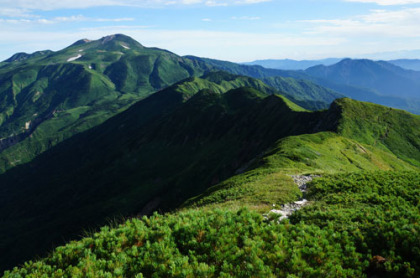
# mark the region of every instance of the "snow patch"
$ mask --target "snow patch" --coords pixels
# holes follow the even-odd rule
[[[25,123],[25,128],[27,131],[30,127],[31,121],[29,121]]]
[[[80,52],[84,51],[84,49],[79,49],[81,50],[77,50]]]
[[[127,46],[122,44],[120,44],[123,48],[127,49],[131,49]]]
[[[67,62],[75,61],[76,60],[82,57],[81,53],[80,55],[79,53],[77,56],[69,58],[68,60],[67,58]]]

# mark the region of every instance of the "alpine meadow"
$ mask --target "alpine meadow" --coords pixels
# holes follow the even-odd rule
[[[113,34],[96,40],[82,39],[59,51],[43,50],[32,53],[17,53],[0,63],[0,270],[4,277],[339,277],[420,277],[420,71],[416,71],[416,60],[329,59],[305,61],[273,60],[238,63],[189,55],[181,56],[164,49],[146,46],[124,34]]]

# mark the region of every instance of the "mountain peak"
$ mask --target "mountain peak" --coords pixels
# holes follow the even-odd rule
[[[47,55],[53,52],[54,51],[49,50],[45,50],[43,51],[37,51],[31,54],[26,53],[24,52],[20,52],[13,55],[9,58],[3,61],[4,62],[12,63],[13,62],[21,62],[26,60],[30,58],[37,57],[45,55]]]
[[[95,48],[103,50],[107,50],[118,51],[125,49],[127,50],[132,49],[145,48],[141,44],[132,38],[123,34],[114,34],[105,36],[97,40],[82,39],[77,41],[68,47],[82,46],[89,48]]]
[[[132,46],[143,47],[141,44],[132,38],[126,35],[122,34],[113,34],[101,38],[99,41],[103,44],[114,43],[116,42],[128,44],[127,46]]]

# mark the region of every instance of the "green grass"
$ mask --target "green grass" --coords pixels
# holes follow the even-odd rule
[[[324,173],[350,172],[364,170],[403,170],[418,169],[418,168],[406,162],[404,162],[395,155],[391,153],[357,141],[343,137],[331,132],[289,137],[279,141],[276,146],[269,150],[263,161],[266,167],[280,169],[289,173],[311,173],[315,172]]]
[[[282,94],[295,103],[307,109],[311,110],[315,110],[328,109],[329,105],[336,99],[344,97],[344,96],[332,90],[327,89],[312,82],[307,80],[296,79],[288,77],[283,77],[278,76],[274,77],[267,77],[262,79],[266,84],[280,91]]]
[[[355,101],[348,99],[342,99],[335,102],[342,113],[338,129],[338,133],[366,144],[372,145],[380,149],[391,151],[401,159],[410,163],[418,167],[420,159],[420,116],[411,114],[405,111],[386,107],[380,105]]]
[[[274,204],[284,204],[296,200],[301,194],[291,178],[293,174],[330,174],[346,172],[350,173],[355,172],[382,170],[407,171],[407,170],[418,171],[418,168],[403,161],[391,153],[383,151],[374,147],[343,137],[331,132],[322,132],[314,134],[287,137],[279,141],[260,158],[251,161],[246,172],[234,176],[210,188],[203,193],[187,201],[182,207],[205,207],[205,209],[212,209],[217,207],[230,208],[238,208],[245,205],[260,212],[268,211]]]
[[[152,217],[133,218],[119,225],[106,226],[82,239],[57,248],[45,258],[35,261],[28,261],[24,265],[5,272],[4,277],[193,277],[201,276],[212,277],[370,277],[417,277],[420,272],[419,226],[420,214],[418,207],[420,192],[420,174],[416,172],[389,172],[379,171],[328,175],[314,180],[310,185],[308,196],[313,202],[296,213],[287,221],[264,220],[261,214],[247,209],[230,207],[207,209],[200,207],[163,215],[155,213]],[[255,176],[249,175],[248,180],[256,180]]]
[[[419,209],[420,199],[420,172],[391,172],[350,173],[337,175],[328,175],[311,183],[308,198],[315,201],[314,205],[306,207],[293,215],[291,219],[291,223],[305,223],[311,225],[316,225],[322,228],[329,228],[333,226],[336,231],[343,234],[348,234],[355,244],[357,252],[361,254],[363,259],[369,262],[369,266],[364,272],[381,277],[418,277],[420,273],[420,223],[420,213]],[[382,261],[378,261],[379,257],[383,257]]]
[[[345,234],[335,234],[332,229],[320,229],[315,226],[308,226],[303,224],[293,225],[270,225],[264,222],[260,214],[246,210],[235,212],[220,210],[206,212],[190,210],[182,213],[164,216],[156,214],[149,218],[133,219],[115,228],[104,227],[98,232],[78,242],[72,242],[65,246],[57,248],[49,257],[37,262],[27,262],[24,267],[5,273],[5,277],[36,277],[41,274],[50,277],[200,277],[285,277],[317,277],[328,274],[332,277],[349,277],[362,276],[362,263],[358,260],[361,255],[354,253],[355,249]]]
[[[262,169],[264,168],[259,168],[237,175],[210,188],[203,193],[186,201],[180,208],[203,207],[207,210],[212,210],[216,208],[221,208],[238,209],[245,205],[259,212],[267,212],[275,204],[279,205],[291,202],[297,199],[301,194],[291,177],[272,168]]]

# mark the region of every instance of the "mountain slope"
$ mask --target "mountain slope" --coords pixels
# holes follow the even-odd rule
[[[280,139],[247,167],[248,171],[234,176],[210,188],[201,194],[185,202],[182,206],[189,208],[193,207],[224,208],[239,208],[243,204],[260,211],[269,210],[271,204],[288,203],[294,196],[290,193],[299,194],[288,175],[322,173],[332,173],[384,170],[407,171],[420,171],[420,116],[409,114],[407,112],[369,103],[360,102],[349,99],[341,99],[335,101],[330,109],[337,112],[329,115],[337,118],[336,132],[322,132],[292,136]],[[283,184],[279,189],[278,184]]]
[[[263,79],[264,83],[272,87],[277,89],[284,95],[295,103],[301,106],[311,110],[316,110],[327,109],[332,102],[336,99],[344,97],[344,96],[334,91],[318,85],[308,80],[296,79],[288,77],[268,77]]]
[[[231,73],[253,77],[261,80],[268,85],[276,89],[282,94],[294,102],[309,110],[327,109],[334,99],[345,97],[344,95],[330,89],[321,86],[312,81],[315,79],[300,71],[288,71],[284,70],[263,68],[262,66],[254,65],[243,65],[230,62],[204,58],[200,58],[192,56],[185,56],[191,59],[202,63],[206,63],[210,68],[225,71]]]
[[[30,163],[12,169],[0,176],[0,212],[2,223],[0,230],[3,268],[9,267],[48,250],[54,245],[80,234],[81,229],[103,224],[112,217],[146,214],[156,210],[165,211],[177,208],[191,197],[200,196],[205,204],[221,203],[231,200],[227,207],[247,204],[266,209],[273,200],[278,203],[293,200],[299,193],[286,173],[351,171],[358,170],[393,169],[416,170],[419,165],[419,142],[420,118],[403,111],[347,99],[338,100],[326,111],[308,112],[272,93],[272,89],[254,79],[215,72],[200,78],[190,78],[148,97],[100,125],[66,140],[42,154]],[[218,195],[212,197],[213,191],[205,192],[212,185],[218,186]]]
[[[395,65],[405,69],[410,70],[420,71],[420,59],[398,59],[396,60],[390,60],[386,62],[388,62]]]
[[[8,59],[8,63],[0,69],[0,138],[0,150],[4,150],[1,155],[0,170],[4,170],[27,161],[59,142],[79,132],[89,129],[130,106],[134,102],[163,88],[188,77],[202,75],[207,69],[203,66],[164,50],[144,47],[129,37],[122,35],[112,35],[95,41],[81,40],[58,52],[45,51],[29,55],[16,55]]]
[[[63,142],[38,157],[31,163],[13,168],[0,177],[2,195],[1,200],[0,215],[4,216],[1,234],[8,240],[1,245],[8,255],[1,259],[6,265],[27,258],[35,252],[46,249],[65,238],[79,234],[82,227],[105,223],[105,219],[113,216],[149,213],[153,210],[174,208],[188,198],[200,193],[208,186],[228,177],[280,137],[328,128],[332,123],[324,120],[322,125],[318,124],[325,113],[296,112],[291,109],[304,110],[287,102],[280,96],[266,94],[251,88],[238,88],[250,80],[262,89],[269,88],[262,83],[246,77],[238,77],[225,81],[226,73],[212,73],[203,79],[192,78],[161,91],[137,103],[124,112],[102,124]],[[203,85],[210,88],[202,90]]]
[[[40,51],[32,54],[18,53],[1,64],[0,72],[0,172],[29,161],[63,140],[97,125],[126,109],[135,102],[159,90],[189,77],[200,76],[209,72],[227,69],[231,72],[252,77],[267,78],[264,82],[275,87],[280,93],[308,110],[327,109],[330,102],[341,95],[307,81],[276,77],[283,71],[265,69],[261,67],[249,67],[237,64],[193,57],[180,57],[166,50],[145,47],[131,38],[119,34],[92,41],[83,39],[60,51]],[[290,72],[291,76],[300,76]]]

